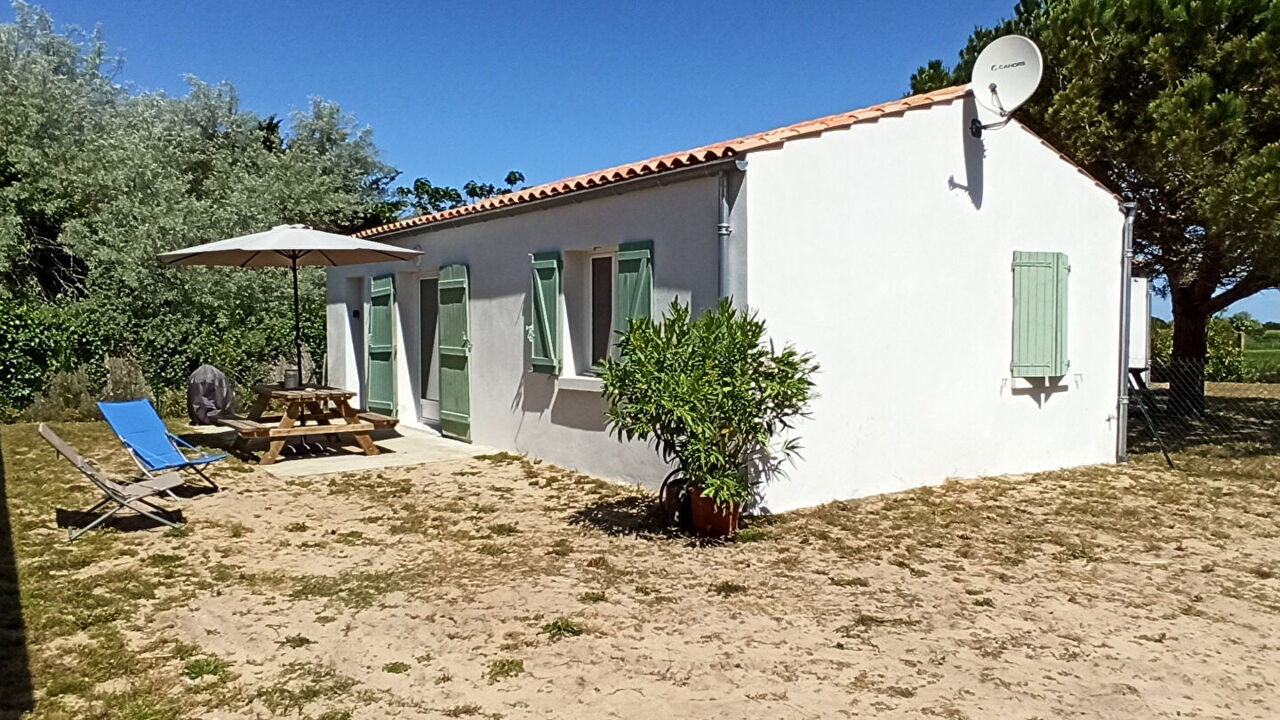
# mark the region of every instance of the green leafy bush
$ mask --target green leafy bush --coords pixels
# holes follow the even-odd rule
[[[33,400],[36,393],[44,389],[59,365],[66,343],[66,334],[52,308],[32,306],[0,300],[0,366],[0,406],[14,410],[24,408]]]
[[[752,500],[759,483],[799,450],[798,438],[778,439],[793,427],[794,419],[805,415],[814,393],[812,377],[818,366],[812,357],[789,346],[778,352],[766,339],[766,327],[756,314],[735,310],[726,298],[715,308],[692,320],[688,306],[673,301],[661,323],[647,319],[633,320],[628,330],[620,333],[616,357],[603,362],[602,374],[609,429],[621,440],[638,439],[654,443],[665,461],[677,466],[666,482],[683,484],[722,505],[740,507]]]
[[[82,368],[69,372],[57,372],[43,392],[37,393],[22,415],[27,421],[87,421],[97,417],[95,401],[98,394],[87,372]]]
[[[1240,345],[1238,331],[1232,319],[1219,316],[1210,318],[1207,329],[1207,356],[1205,361],[1204,380],[1212,382],[1254,382],[1253,373],[1247,363]],[[1153,317],[1151,328],[1151,357],[1153,380],[1167,383],[1171,371],[1170,362],[1173,340],[1173,324]]]

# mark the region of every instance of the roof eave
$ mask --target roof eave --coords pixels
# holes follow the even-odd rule
[[[544,210],[563,205],[580,203],[599,195],[617,195],[651,187],[658,187],[719,174],[725,171],[746,172],[746,162],[743,156],[731,155],[720,159],[670,170],[655,172],[606,184],[592,186],[526,201],[419,224],[379,232],[361,237],[377,237],[384,242],[390,242],[392,237],[415,232],[425,233],[530,212]]]

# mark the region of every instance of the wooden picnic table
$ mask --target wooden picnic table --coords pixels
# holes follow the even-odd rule
[[[338,433],[350,433],[366,455],[376,455],[379,451],[370,437],[371,430],[395,427],[398,419],[370,412],[360,412],[350,404],[356,392],[324,386],[307,386],[296,389],[286,389],[281,385],[258,384],[253,389],[258,394],[247,419],[236,418],[222,419],[220,423],[237,431],[239,440],[267,438],[270,446],[260,459],[260,465],[270,465],[277,460],[288,438],[293,437],[326,436],[330,442],[338,443]],[[284,415],[266,415],[273,400],[285,404]]]

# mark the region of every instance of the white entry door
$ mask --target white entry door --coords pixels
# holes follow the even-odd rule
[[[440,413],[438,346],[438,318],[439,312],[438,277],[422,277],[419,282],[419,323],[420,361],[418,370],[420,394],[420,413],[423,423],[438,425]]]

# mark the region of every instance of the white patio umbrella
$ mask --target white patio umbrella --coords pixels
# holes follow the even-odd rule
[[[296,358],[300,379],[302,370],[299,298],[297,269],[299,265],[324,266],[356,265],[394,260],[408,260],[420,255],[420,251],[399,248],[391,245],[316,230],[297,224],[276,226],[267,231],[214,242],[161,254],[158,259],[165,265],[228,266],[243,267],[291,267],[293,271],[293,290]]]

